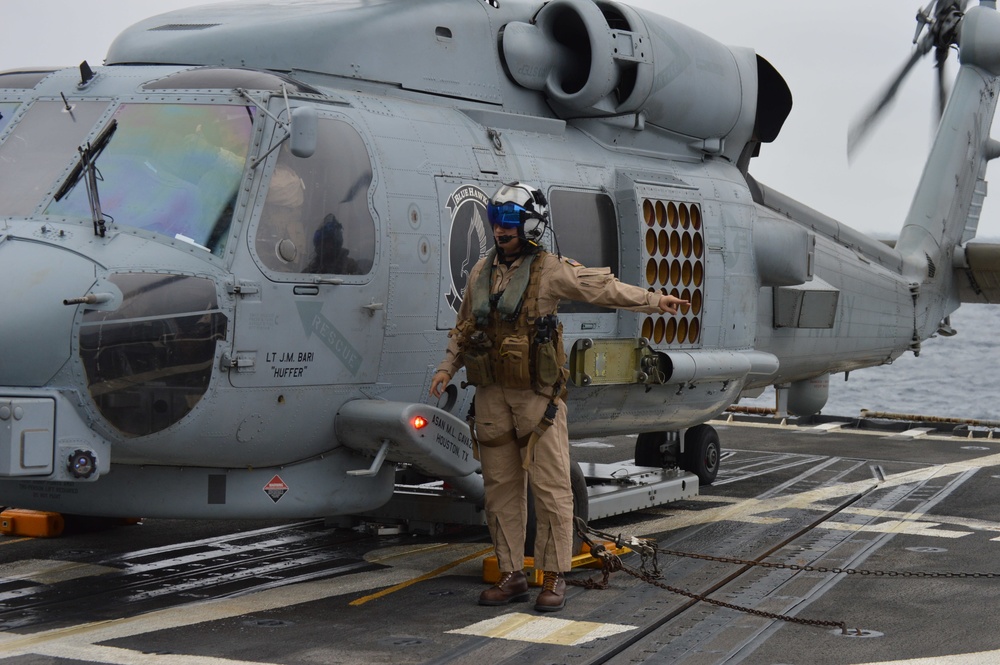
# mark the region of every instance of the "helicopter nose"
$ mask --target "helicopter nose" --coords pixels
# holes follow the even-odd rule
[[[9,386],[38,387],[46,385],[70,358],[73,322],[77,307],[63,305],[64,300],[85,295],[96,281],[94,263],[78,254],[48,243],[26,238],[8,238],[0,237],[0,319],[0,385]]]

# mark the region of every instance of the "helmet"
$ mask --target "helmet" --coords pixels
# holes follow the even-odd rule
[[[322,244],[331,245],[338,249],[342,248],[344,243],[343,236],[343,226],[331,212],[324,217],[323,224],[315,232],[313,238],[314,245],[318,247]]]
[[[537,187],[517,182],[502,185],[490,200],[487,208],[488,218],[491,225],[516,230],[520,238],[536,246],[549,224],[548,204],[544,195]]]

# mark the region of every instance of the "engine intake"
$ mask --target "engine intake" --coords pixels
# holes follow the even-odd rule
[[[791,96],[779,74],[750,49],[728,47],[676,21],[610,0],[552,0],[540,9],[531,23],[512,22],[503,27],[500,38],[501,59],[509,77],[522,87],[543,92],[554,111],[563,119],[640,114],[645,122],[670,132],[716,145],[728,143],[737,156],[749,141],[772,141],[791,107]]]
[[[702,139],[724,137],[736,127],[744,106],[744,92],[749,87],[756,97],[755,63],[743,72],[733,50],[678,22],[613,2],[586,0],[552,0],[540,10],[532,23],[514,22],[505,25],[501,38],[501,53],[509,76],[522,87],[544,92],[555,111],[563,118],[611,115],[644,111],[647,121],[676,133]]]
[[[611,95],[620,84],[623,68],[615,56],[614,42],[621,36],[624,43],[634,37],[641,45],[642,36],[612,30],[596,5],[589,1],[569,0],[555,0],[542,7],[533,24],[518,22],[507,23],[502,32],[502,54],[509,76],[522,87],[545,92],[552,103],[569,111],[599,113],[613,112]],[[640,58],[646,54],[640,50]]]

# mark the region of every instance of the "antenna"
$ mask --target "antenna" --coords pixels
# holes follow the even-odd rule
[[[95,75],[92,69],[86,60],[81,63],[79,67],[81,78],[80,86],[84,86],[88,83],[93,79]]]

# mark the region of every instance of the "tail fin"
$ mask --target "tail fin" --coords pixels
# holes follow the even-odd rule
[[[956,249],[975,235],[986,184],[984,179],[987,162],[1000,155],[1000,143],[988,138],[1000,90],[1000,17],[993,2],[970,8],[962,20],[960,39],[961,67],[918,187],[896,246],[904,261],[904,272],[912,284],[915,304],[914,343],[919,349],[919,342],[934,333],[942,320],[958,307],[960,300],[953,277]]]

